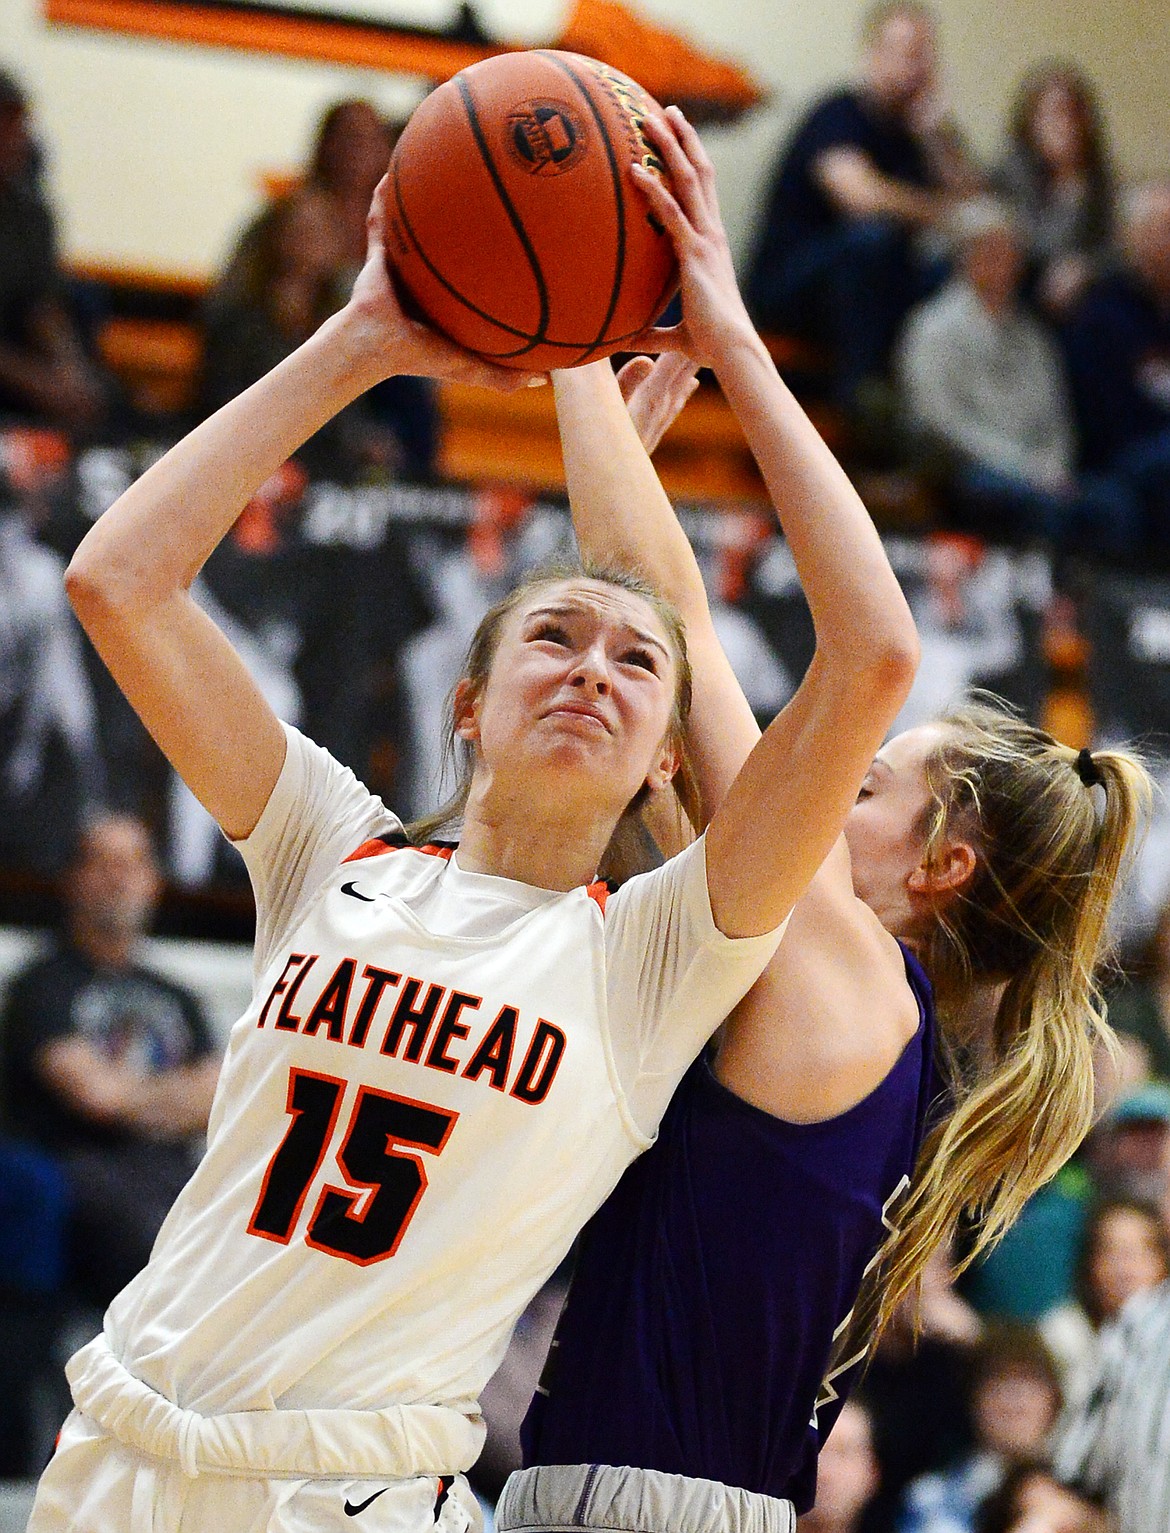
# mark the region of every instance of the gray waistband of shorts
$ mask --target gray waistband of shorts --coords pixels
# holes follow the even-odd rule
[[[637,1468],[594,1465],[551,1465],[524,1470],[510,1476],[495,1512],[498,1533],[575,1533],[579,1530],[601,1530],[605,1533],[795,1533],[795,1513],[792,1503],[714,1481]]]

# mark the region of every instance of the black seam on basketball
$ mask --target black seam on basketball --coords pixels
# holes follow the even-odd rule
[[[644,334],[650,323],[649,319],[646,323],[620,335],[611,336],[603,343],[612,350],[621,350],[621,344]],[[586,348],[582,340],[569,341],[546,338],[538,344],[548,347],[566,351],[596,350],[593,346]],[[504,358],[519,354],[511,352],[489,352],[477,349],[476,354],[489,359]],[[660,313],[666,305],[668,297],[659,303],[656,313]],[[563,365],[573,366],[578,364],[571,362]]]
[[[462,73],[455,75],[453,82],[458,89],[468,116],[470,126],[482,159],[530,265],[538,289],[539,317],[536,333],[530,340],[530,347],[542,341],[548,326],[549,306],[547,286],[537,256],[522,222],[508,194],[493,160],[481,127],[473,100]],[[508,353],[517,356],[523,352]]]
[[[405,231],[409,237],[419,258],[430,274],[449,294],[476,315],[500,329],[529,343],[535,339],[530,333],[510,325],[480,308],[451,284],[449,280],[434,265],[423,248],[410,222],[401,193],[397,161],[392,163],[396,205]],[[509,356],[522,354],[526,347],[516,352],[491,353],[498,356]]]
[[[584,98],[597,126],[609,163],[614,191],[617,240],[614,275],[609,303],[600,328],[592,343],[585,348],[577,361],[582,362],[606,342],[606,333],[616,309],[623,279],[626,248],[626,236],[624,216],[624,197],[620,167],[603,118],[589,90],[576,71],[553,52],[546,50],[536,50],[538,55],[552,63],[572,80]]]
[[[494,360],[501,360],[528,353],[537,343],[560,350],[582,351],[588,345],[582,339],[570,340],[556,340],[546,337],[534,337],[482,310],[456,289],[430,261],[410,223],[400,192],[398,166],[392,163],[396,205],[402,220],[403,227],[426,269],[454,298],[478,316],[503,331],[525,341],[524,346],[512,351],[488,351],[482,348],[472,348],[477,355]],[[640,334],[646,327],[644,325],[618,336],[610,337],[606,344],[614,345]],[[587,351],[596,349],[595,345],[589,345]],[[673,285],[673,279],[669,279],[668,288]]]

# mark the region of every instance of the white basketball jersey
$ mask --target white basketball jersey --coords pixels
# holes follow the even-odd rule
[[[558,893],[460,869],[456,860],[369,839],[397,831],[398,821],[325,752],[291,730],[285,768],[255,832],[242,846],[258,895],[257,985],[251,1006],[232,1032],[203,1162],[166,1221],[147,1269],[114,1301],[105,1324],[112,1349],[132,1373],[179,1405],[199,1412],[441,1403],[474,1415],[478,1393],[499,1362],[516,1318],[633,1157],[647,1146],[673,1089],[697,1050],[765,966],[779,936],[730,941],[711,920],[701,844],[604,900],[601,891]]]

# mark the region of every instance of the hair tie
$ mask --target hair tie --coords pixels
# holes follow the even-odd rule
[[[1105,779],[1097,763],[1088,748],[1082,748],[1075,758],[1074,767],[1082,783],[1087,787],[1105,786]]]

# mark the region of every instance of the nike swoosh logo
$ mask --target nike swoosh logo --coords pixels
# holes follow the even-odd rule
[[[387,1491],[390,1487],[384,1487],[357,1505],[351,1504],[347,1498],[344,1503],[343,1509],[346,1516],[351,1517],[357,1516],[367,1508],[375,1500]],[[362,898],[364,896],[356,896]]]
[[[341,885],[341,892],[354,898],[366,902],[375,902],[373,897],[367,896],[357,891],[354,883],[351,881]]]

